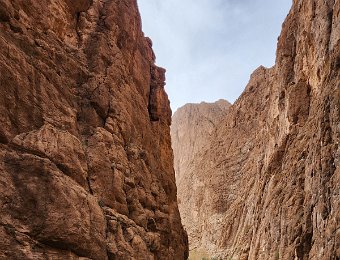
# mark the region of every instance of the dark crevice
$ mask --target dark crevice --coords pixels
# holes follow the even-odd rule
[[[87,167],[87,172],[86,181],[88,189],[91,195],[94,195],[94,192],[91,186],[91,176],[90,171],[91,173],[89,162],[88,150],[87,149],[88,141],[86,138],[84,141],[83,139],[82,145],[83,143],[83,148],[85,155]]]
[[[47,241],[41,240],[36,240],[40,243],[49,247],[57,249],[71,252],[77,256],[80,257],[87,257],[89,256],[85,254],[80,250],[75,251],[75,250],[73,247],[73,246],[66,244],[62,241],[58,241],[46,240]]]
[[[307,233],[303,235],[301,239],[301,243],[296,247],[296,252],[299,259],[309,259],[309,254],[312,247],[312,242],[313,234],[311,233]]]
[[[79,23],[80,25],[81,12],[77,12],[76,15],[76,31],[78,43],[78,47],[79,49],[82,44],[82,38],[80,28],[78,27],[80,27]]]
[[[3,144],[8,144],[9,142],[8,138],[4,135],[5,134],[0,133],[0,143]]]
[[[90,194],[93,195],[94,195],[94,193],[91,186],[91,182],[89,177],[90,176],[86,177],[87,184],[89,189]]]

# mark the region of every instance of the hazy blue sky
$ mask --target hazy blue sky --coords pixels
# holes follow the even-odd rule
[[[281,26],[292,4],[292,0],[137,0],[140,9],[145,35],[150,37],[153,42],[153,47],[157,58],[156,64],[167,69],[167,81],[166,90],[169,95],[173,112],[179,107],[187,103],[195,103],[203,101],[211,102],[223,98],[233,103],[244,89],[249,79],[250,74],[260,65],[270,67],[274,64],[277,39],[281,30]]]

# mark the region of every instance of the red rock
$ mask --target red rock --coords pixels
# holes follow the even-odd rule
[[[143,36],[136,0],[120,1],[85,0],[77,1],[5,1],[0,2],[0,199],[0,259],[7,259],[149,259],[187,259],[187,236],[182,226],[178,210],[169,127],[171,119],[171,112],[168,99],[164,90],[165,70],[154,65],[155,56],[151,48],[151,40]]]

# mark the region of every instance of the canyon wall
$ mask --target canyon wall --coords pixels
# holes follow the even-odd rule
[[[38,1],[34,0],[0,0],[0,9],[0,217],[0,259],[187,259],[187,236],[182,226],[178,210],[170,135],[171,112],[167,95],[164,90],[165,70],[154,65],[155,60],[151,40],[144,37],[141,28],[141,21],[135,0],[81,0],[77,1],[63,0]]]
[[[191,166],[183,173],[178,184],[181,216],[188,231],[191,250],[199,250],[207,252],[212,257],[220,257],[224,259],[340,259],[340,74],[340,0],[294,0],[292,8],[283,25],[282,32],[278,40],[276,63],[270,70],[260,66],[252,75],[250,81],[242,95],[228,110],[226,115],[219,122],[206,145],[186,164]],[[175,146],[175,161],[179,160]]]
[[[199,192],[203,190],[203,182],[197,180],[195,174],[189,177],[188,172],[196,171],[197,164],[195,163],[195,159],[200,158],[202,149],[209,144],[211,137],[216,130],[219,123],[227,114],[228,108],[232,105],[227,101],[221,99],[214,103],[201,102],[200,104],[187,104],[177,110],[172,117],[171,133],[172,145],[174,152],[174,162],[176,177],[176,181],[178,189],[178,203],[182,218],[184,218],[186,223],[189,227],[187,230],[190,237],[191,247],[193,249],[196,241],[199,240],[202,231],[198,227],[200,224],[197,217],[197,208],[201,206],[199,198],[203,195]],[[190,255],[194,260],[209,256],[205,250],[193,250]],[[192,188],[196,191],[193,194],[187,190]],[[190,197],[186,196],[190,193]]]
[[[209,138],[216,128],[217,123],[225,116],[227,111],[230,106],[230,103],[222,99],[214,103],[209,103],[203,102],[199,104],[187,104],[177,110],[172,117],[171,133],[172,141],[172,147],[176,154],[174,164],[176,176],[176,182],[180,183],[181,176],[187,172],[191,162],[201,150],[209,141]]]

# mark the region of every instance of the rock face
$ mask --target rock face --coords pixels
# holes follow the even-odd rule
[[[186,162],[190,167],[185,173],[180,172],[179,194],[180,206],[183,222],[188,230],[191,249],[206,251],[212,256],[235,259],[340,259],[340,253],[340,72],[340,1],[304,0],[294,0],[292,8],[284,23],[281,35],[278,42],[276,65],[269,69],[261,67],[254,72],[244,92],[220,122],[209,142],[191,162]],[[178,154],[175,147],[175,162]]]
[[[174,163],[177,183],[181,184],[180,180],[183,172],[184,175],[188,170],[190,163],[208,142],[210,137],[215,130],[218,122],[225,116],[227,111],[231,104],[227,101],[222,99],[214,103],[207,103],[203,102],[199,104],[187,104],[176,111],[172,118],[171,132],[172,142],[172,147],[176,154],[175,153]]]
[[[188,230],[191,241],[191,246],[198,239],[200,234],[196,225],[199,224],[195,216],[195,207],[193,207],[197,202],[196,192],[191,198],[187,199],[189,185],[199,186],[203,183],[197,182],[193,179],[187,178],[188,177],[187,173],[193,170],[196,170],[195,159],[200,157],[200,153],[205,146],[209,144],[211,137],[216,130],[218,124],[226,115],[231,104],[225,100],[220,100],[214,103],[187,104],[176,111],[172,118],[171,133],[172,143],[172,147],[174,151],[174,163],[176,175],[176,181],[178,189],[178,197],[179,209],[189,228]],[[205,255],[199,255],[197,259],[201,260]],[[180,203],[183,199],[186,203]]]
[[[164,90],[165,70],[154,65],[155,57],[151,47],[151,40],[143,36],[136,0],[107,1],[101,0],[58,1],[14,0],[1,0],[0,5],[0,191],[0,259],[187,259],[187,238],[180,219],[176,197],[176,189],[169,129],[171,114],[168,98]]]

